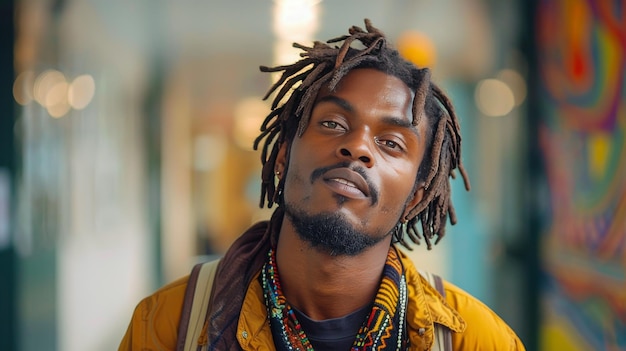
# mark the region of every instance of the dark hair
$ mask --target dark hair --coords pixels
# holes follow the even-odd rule
[[[261,126],[261,133],[253,143],[256,150],[264,140],[261,155],[262,167],[262,189],[260,207],[264,207],[266,198],[268,208],[279,201],[285,177],[276,184],[274,174],[276,158],[281,145],[302,135],[308,124],[315,100],[321,88],[326,85],[332,92],[341,79],[352,70],[358,68],[372,68],[397,77],[415,92],[412,109],[414,126],[418,124],[424,115],[428,123],[427,147],[416,178],[416,183],[424,183],[424,198],[410,211],[403,231],[399,226],[394,239],[409,249],[412,249],[405,239],[404,232],[412,242],[419,244],[422,236],[431,250],[433,236],[437,236],[435,244],[445,235],[445,226],[448,215],[452,224],[456,224],[456,217],[450,196],[450,179],[455,177],[454,170],[458,168],[463,178],[466,189],[470,188],[468,177],[461,163],[461,139],[459,123],[450,100],[439,87],[430,81],[430,69],[419,68],[402,58],[397,50],[388,45],[384,34],[365,19],[366,31],[355,25],[349,29],[349,34],[325,42],[314,42],[313,48],[294,43],[294,47],[302,49],[302,59],[290,65],[274,67],[260,66],[262,72],[283,72],[281,77],[268,91],[264,100],[278,90],[273,100],[270,113]],[[355,49],[352,44],[359,41],[363,47]],[[332,46],[328,44],[342,42],[342,46]],[[421,235],[417,223],[421,222]]]

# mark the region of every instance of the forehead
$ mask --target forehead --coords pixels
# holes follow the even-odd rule
[[[353,112],[369,112],[401,118],[410,124],[413,120],[412,105],[413,107],[414,92],[399,77],[371,68],[358,68],[352,70],[341,79],[332,92],[327,85],[323,87],[318,94],[315,104],[329,101],[347,110],[356,110]]]
[[[413,91],[399,78],[395,76],[373,68],[357,68],[350,71],[342,77],[333,92],[329,89],[328,85],[323,86],[318,95],[326,95],[339,92],[346,92],[354,90],[359,90],[361,94],[370,93],[380,94],[382,92],[392,92],[396,94],[408,95],[413,96]]]

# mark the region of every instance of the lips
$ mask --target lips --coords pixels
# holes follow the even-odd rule
[[[325,182],[335,182],[339,184],[343,185],[347,187],[352,187],[359,191],[366,197],[370,197],[370,189],[367,183],[363,177],[358,173],[347,168],[336,168],[328,171],[324,173],[322,177]]]

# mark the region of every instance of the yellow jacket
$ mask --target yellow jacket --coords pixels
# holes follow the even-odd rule
[[[510,327],[485,305],[461,289],[447,282],[443,283],[446,294],[445,300],[418,272],[409,258],[400,254],[405,269],[409,294],[407,320],[411,345],[410,350],[427,350],[432,346],[434,323],[438,323],[447,327],[452,331],[452,344],[454,350],[525,350],[524,346]],[[120,345],[119,350],[145,351],[150,350],[175,350],[178,325],[187,282],[186,277],[163,287],[139,303],[134,312],[128,329]],[[253,279],[248,288],[243,304],[238,323],[237,339],[243,350],[274,350],[273,337],[268,323],[262,288],[257,279]]]

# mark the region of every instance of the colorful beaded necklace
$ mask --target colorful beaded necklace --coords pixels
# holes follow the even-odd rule
[[[397,255],[395,248],[390,247],[379,290],[374,301],[372,310],[357,333],[351,350],[376,350],[381,349],[406,350],[408,346],[408,337],[406,333],[406,325],[407,287],[402,265]],[[314,350],[294,311],[290,306],[283,294],[276,264],[275,251],[271,248],[268,253],[268,258],[263,267],[261,277],[264,294],[270,325],[275,335],[281,335],[280,341],[275,339],[275,343],[281,343],[287,350],[310,351]]]

